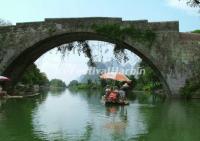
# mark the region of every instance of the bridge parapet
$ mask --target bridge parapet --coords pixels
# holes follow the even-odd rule
[[[36,29],[49,26],[49,25],[53,25],[52,26],[57,24],[65,26],[72,27],[81,28],[90,27],[94,25],[99,25],[118,24],[122,26],[134,26],[135,28],[144,29],[149,29],[157,32],[160,31],[171,31],[178,32],[179,30],[179,25],[178,21],[162,22],[148,22],[148,20],[132,20],[134,21],[126,20],[122,20],[122,18],[110,18],[98,17],[94,17],[92,18],[48,18],[43,21],[35,22],[31,22],[17,23],[16,25],[0,27],[0,33],[4,32],[14,32],[24,30],[28,30],[29,28]]]

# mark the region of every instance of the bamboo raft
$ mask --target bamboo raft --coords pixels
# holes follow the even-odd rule
[[[35,94],[25,95],[12,95],[14,96],[10,95],[6,95],[2,97],[4,98],[9,99],[19,99],[31,97],[37,96],[41,93],[33,93]]]
[[[102,96],[101,103],[102,103],[106,106],[113,105],[123,105],[121,106],[129,105],[129,101],[127,100],[122,101],[118,101],[112,102],[114,101],[108,101],[103,97]]]

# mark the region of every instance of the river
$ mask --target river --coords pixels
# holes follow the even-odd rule
[[[101,95],[99,91],[69,91],[68,89],[64,91],[51,91],[44,93],[34,98],[18,99],[0,100],[0,141],[47,141],[45,140],[54,141],[130,141],[199,141],[200,137],[199,131],[200,129],[200,101],[166,100],[168,101],[155,103],[149,102],[140,102],[137,100],[131,100],[129,106],[122,107],[118,106],[105,107],[100,101]]]

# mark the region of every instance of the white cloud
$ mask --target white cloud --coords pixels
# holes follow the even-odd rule
[[[67,85],[71,80],[75,80],[79,78],[79,76],[80,76],[87,73],[88,69],[87,63],[88,61],[88,57],[87,59],[83,53],[79,56],[77,51],[71,52],[67,55],[65,56],[64,60],[61,60],[61,55],[62,55],[59,51],[58,53],[56,48],[51,50],[43,55],[35,62],[37,66],[41,71],[41,72],[45,72],[47,76],[50,80],[56,78],[60,79],[64,81],[65,81]],[[102,61],[104,62],[109,61],[114,57],[113,54],[114,45],[110,43],[99,41],[90,41],[89,44],[92,48],[92,53],[94,57],[93,59],[96,61]],[[134,65],[139,61],[140,61],[139,57],[127,50],[127,54],[130,60],[129,59],[128,63]],[[100,57],[104,56],[103,57],[103,58]],[[124,65],[126,64],[121,64]]]
[[[191,7],[187,5],[187,1],[189,0],[166,0],[168,5],[169,6],[182,10],[183,10],[189,14],[196,15],[198,15],[198,8]]]
[[[60,79],[66,82],[67,85],[71,80],[77,79],[81,74],[85,74],[86,73],[88,68],[86,64],[88,59],[84,57],[84,55],[79,56],[78,54],[72,54],[68,56],[62,61],[61,58],[61,54],[56,52],[58,51],[55,49],[54,49],[49,52],[46,53],[42,56],[35,62],[37,66],[41,71],[41,72],[45,72],[47,76],[50,80],[56,78]],[[82,69],[79,69],[80,68]]]

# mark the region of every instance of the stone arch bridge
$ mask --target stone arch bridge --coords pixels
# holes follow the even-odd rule
[[[13,80],[9,83],[15,84],[23,73],[26,68],[43,54],[49,50],[57,46],[74,41],[83,40],[96,40],[119,44],[121,48],[125,48],[136,54],[147,62],[151,66],[158,76],[163,84],[164,88],[168,91],[169,94],[174,95],[178,94],[181,87],[184,86],[186,79],[192,77],[194,73],[198,71],[196,67],[200,60],[200,35],[192,33],[183,33],[179,32],[179,24],[177,21],[163,22],[148,22],[147,20],[129,21],[124,21],[120,18],[101,18],[95,17],[93,18],[64,18],[44,19],[46,20],[41,22],[19,23],[13,26],[0,27],[0,75],[6,75]],[[120,39],[115,35],[109,36],[105,33],[98,32],[95,27],[110,26],[113,25],[118,25],[122,29],[130,29],[124,35],[124,37]],[[133,36],[138,32],[131,32],[132,29],[128,27],[134,27],[134,30],[139,31],[151,31],[156,36],[150,46],[146,41],[142,42],[136,39],[137,35]],[[132,33],[133,35],[127,34]]]

